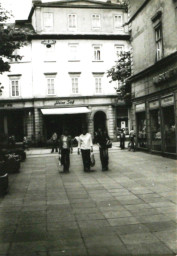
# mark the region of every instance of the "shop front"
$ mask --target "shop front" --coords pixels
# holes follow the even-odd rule
[[[145,103],[141,103],[136,105],[136,118],[137,136],[137,144],[138,148],[143,149],[147,149],[147,126],[146,111],[146,107]]]
[[[64,129],[67,129],[69,133],[73,138],[78,135],[81,134],[83,126],[86,126],[87,122],[87,114],[91,112],[90,111],[87,107],[70,107],[66,108],[62,107],[61,108],[57,108],[41,109],[41,111],[43,115],[43,126],[44,136],[46,140],[49,140],[54,132],[56,132],[59,137],[62,133]]]
[[[159,153],[165,155],[176,155],[177,151],[176,143],[177,145],[175,118],[175,94],[165,95],[159,96],[154,99],[146,99],[146,102],[138,104],[137,103],[135,107],[136,111],[136,117],[137,147],[140,149],[146,149],[152,152]]]

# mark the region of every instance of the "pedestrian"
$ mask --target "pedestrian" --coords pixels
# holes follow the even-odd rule
[[[90,133],[88,133],[86,128],[84,126],[82,133],[79,137],[78,146],[78,154],[80,154],[80,150],[81,151],[83,163],[84,168],[84,172],[90,172],[90,168],[91,162],[90,157],[90,153],[93,152],[93,148],[92,137]]]
[[[55,149],[55,152],[59,152],[58,151],[58,137],[56,132],[54,132],[51,138],[52,142],[52,149],[51,153],[53,153]]]
[[[23,137],[23,149],[25,150],[29,150],[29,148],[28,139],[26,135]]]
[[[110,143],[110,139],[106,131],[107,130],[104,130],[100,128],[99,127],[97,134],[95,138],[95,142],[98,143],[99,147],[100,157],[102,167],[102,171],[108,171],[108,164],[109,160],[108,149],[108,143]]]
[[[121,129],[120,136],[120,147],[121,149],[125,149],[125,134],[123,129]]]
[[[66,128],[63,132],[63,133],[60,138],[59,143],[59,154],[61,154],[61,163],[63,166],[63,171],[60,173],[69,173],[70,161],[70,153],[74,152],[73,151],[72,144],[72,140],[70,135],[68,135],[68,131]]]
[[[130,150],[136,151],[135,150],[135,141],[134,143],[135,133],[133,128],[130,130],[129,137],[130,143],[129,141],[130,145]]]

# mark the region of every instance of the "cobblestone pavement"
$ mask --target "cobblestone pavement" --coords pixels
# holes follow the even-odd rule
[[[95,154],[96,162],[93,173],[83,173],[81,157],[74,153],[71,158],[71,174],[60,174],[56,155],[38,155],[28,156],[26,162],[22,163],[20,174],[10,175],[10,187],[9,194],[0,199],[0,256],[84,256],[88,255],[93,256],[143,255],[177,255],[176,240],[177,235],[176,218],[176,177],[177,161],[140,152],[131,152],[112,149],[110,153],[110,172],[101,172],[98,150]]]

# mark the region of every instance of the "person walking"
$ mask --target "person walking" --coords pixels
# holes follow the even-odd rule
[[[97,134],[95,138],[95,142],[98,143],[99,147],[100,157],[102,167],[102,171],[108,171],[108,164],[109,160],[108,151],[108,143],[110,140],[110,139],[106,131],[107,130],[104,130],[100,128],[99,127]]]
[[[53,153],[55,149],[55,152],[59,152],[58,151],[58,142],[57,138],[58,140],[58,136],[56,132],[54,132],[51,138],[52,142],[52,149],[51,153]]]
[[[70,161],[70,153],[74,152],[73,151],[72,144],[72,140],[70,135],[68,135],[68,131],[66,128],[63,132],[63,133],[60,138],[59,143],[59,154],[61,154],[61,164],[63,165],[63,169],[62,173],[69,173]]]
[[[120,147],[121,149],[125,149],[125,134],[123,129],[121,129],[120,136]]]
[[[92,137],[90,133],[88,133],[86,128],[83,128],[82,134],[79,136],[78,147],[78,154],[80,154],[80,150],[81,151],[83,163],[84,168],[84,172],[90,172],[90,167],[91,163],[90,158],[90,153],[93,152],[93,148]]]
[[[135,140],[134,142],[135,134],[133,127],[130,131],[129,136],[129,141],[130,139],[129,143],[130,147],[129,145],[129,150],[135,151]]]

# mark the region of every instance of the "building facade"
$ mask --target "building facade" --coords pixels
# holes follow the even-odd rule
[[[128,29],[122,25],[127,22],[127,12],[125,6],[117,3],[89,1],[79,1],[73,0],[71,1],[43,3],[40,1],[33,1],[33,5],[28,20],[22,21],[16,21],[16,27],[25,30],[32,30],[28,44],[20,50],[19,54],[23,57],[21,61],[11,60],[11,71],[2,75],[0,79],[5,88],[0,99],[0,132],[10,135],[15,135],[17,141],[21,141],[25,134],[29,139],[36,141],[42,140],[47,141],[55,130],[59,135],[65,127],[69,128],[70,132],[73,136],[79,135],[83,125],[87,125],[89,133],[93,134],[100,126],[108,129],[110,137],[114,138],[117,125],[120,120],[127,122],[128,118],[127,109],[121,101],[118,105],[114,87],[118,85],[114,83],[110,84],[106,73],[108,69],[112,67],[117,59],[117,54],[121,52],[129,49],[129,36]]]
[[[132,64],[133,74],[130,79],[132,87],[132,99],[133,103],[132,110],[132,120],[133,126],[136,131],[136,140],[138,148],[166,155],[177,156],[177,69],[177,0],[171,0],[167,1],[163,0],[158,0],[154,1],[150,0],[143,1],[131,0],[129,4],[130,17],[128,22],[131,33],[132,53]]]

